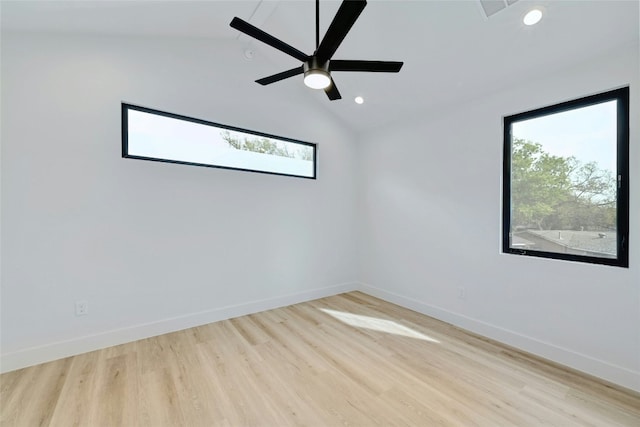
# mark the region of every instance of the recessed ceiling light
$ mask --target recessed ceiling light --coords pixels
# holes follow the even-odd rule
[[[538,9],[533,9],[530,11],[524,16],[523,21],[525,25],[530,26],[537,24],[541,19],[542,17],[542,11]]]
[[[363,97],[359,96],[355,97],[354,101],[358,104],[363,104],[364,100]]]

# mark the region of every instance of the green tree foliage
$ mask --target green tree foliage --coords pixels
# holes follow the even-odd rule
[[[237,149],[259,153],[269,154],[284,157],[293,158],[303,160],[312,160],[313,152],[312,147],[303,146],[291,152],[286,144],[280,144],[277,142],[264,137],[259,137],[249,138],[245,137],[241,139],[239,138],[233,137],[229,131],[222,131],[221,136],[229,145]]]
[[[616,207],[616,191],[615,180],[610,171],[599,168],[596,162],[582,163],[574,157],[562,157],[552,155],[544,151],[542,144],[515,138],[512,145],[511,188],[512,225],[523,227],[536,227],[540,229],[559,229],[586,230],[615,229]]]

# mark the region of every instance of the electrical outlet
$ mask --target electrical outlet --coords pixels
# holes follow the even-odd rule
[[[76,316],[80,316],[87,315],[88,313],[88,302],[86,301],[76,301],[75,306],[75,312]]]
[[[467,295],[466,292],[466,288],[464,287],[458,287],[458,299],[465,300]]]

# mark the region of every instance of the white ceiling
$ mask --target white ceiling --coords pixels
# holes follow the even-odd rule
[[[300,76],[261,89],[276,94],[278,85],[298,85],[300,91],[307,91],[311,102],[317,102],[357,132],[481,96],[499,88],[523,82],[531,77],[574,65],[610,50],[640,42],[640,13],[638,0],[596,1],[520,0],[489,18],[485,16],[478,0],[418,1],[391,1],[371,0],[336,53],[335,59],[398,60],[406,62],[399,74],[364,73],[333,73],[334,78],[344,99],[330,103],[324,93],[305,88]],[[296,60],[272,48],[243,36],[228,26],[231,19],[237,15],[310,55],[315,45],[315,5],[313,0],[283,1],[250,0],[242,1],[1,1],[2,31],[29,31],[86,34],[192,37],[237,40],[239,52],[249,48],[272,65],[274,74],[299,65]],[[321,0],[321,37],[341,3],[332,0]],[[543,7],[544,17],[538,25],[529,28],[522,24],[522,16],[534,6]],[[357,105],[352,101],[357,94],[365,97],[365,104]],[[261,71],[254,78],[266,77]]]

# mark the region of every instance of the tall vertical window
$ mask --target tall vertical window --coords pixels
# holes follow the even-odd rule
[[[628,238],[629,212],[628,207],[629,91],[627,87],[510,116],[504,117],[503,226],[503,251],[507,253],[628,267]]]
[[[258,172],[315,179],[317,148],[315,144],[233,127],[179,115],[122,103],[122,139],[123,157],[166,162]]]

